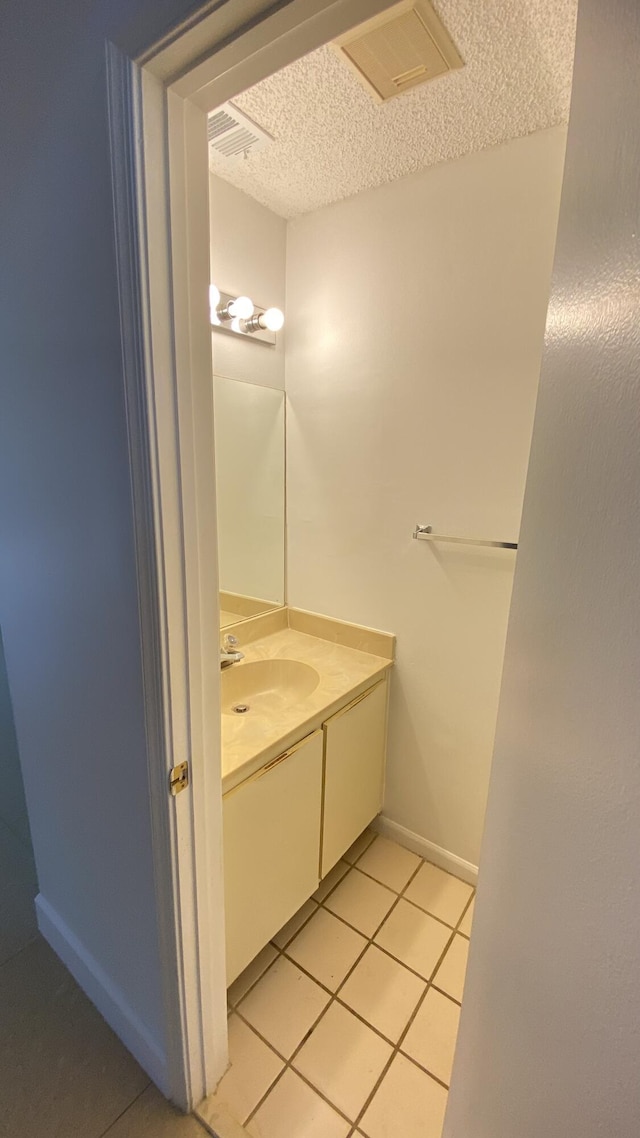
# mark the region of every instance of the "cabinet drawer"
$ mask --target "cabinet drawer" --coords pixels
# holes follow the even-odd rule
[[[321,878],[327,873],[382,808],[386,745],[387,681],[382,682],[333,717],[324,725],[325,743],[323,838],[321,860]]]
[[[321,820],[323,739],[321,731],[317,731],[223,797],[223,817],[227,974],[227,983],[231,983],[269,940],[290,918],[317,888],[319,877],[318,855]]]

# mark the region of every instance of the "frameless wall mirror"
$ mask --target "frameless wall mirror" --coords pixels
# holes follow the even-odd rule
[[[285,596],[285,398],[284,391],[214,376],[214,399],[220,590],[220,622],[223,627],[284,605]]]

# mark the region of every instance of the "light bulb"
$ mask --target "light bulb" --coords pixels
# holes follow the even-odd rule
[[[272,332],[277,332],[283,327],[284,321],[284,315],[282,311],[276,307],[271,307],[264,312],[260,318],[260,323],[267,329]]]
[[[240,296],[229,303],[228,308],[230,316],[242,319],[248,319],[253,315],[254,309],[254,305],[250,298],[246,296]]]
[[[211,325],[219,325],[220,321],[217,312],[217,307],[220,302],[220,292],[215,284],[210,284],[209,289],[210,321]]]
[[[230,326],[231,330],[235,332],[242,332],[241,319],[237,316],[232,319]]]

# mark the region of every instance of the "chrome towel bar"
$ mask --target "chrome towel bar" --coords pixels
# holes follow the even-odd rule
[[[492,540],[487,540],[472,538],[466,538],[449,536],[433,533],[431,526],[426,526],[416,525],[415,529],[413,533],[413,538],[419,540],[426,540],[485,547],[518,550],[518,543]]]

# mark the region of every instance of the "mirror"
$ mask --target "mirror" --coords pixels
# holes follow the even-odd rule
[[[252,616],[281,607],[284,603],[285,557],[285,393],[280,390],[214,376],[214,400],[220,591],[220,625],[226,627]]]

